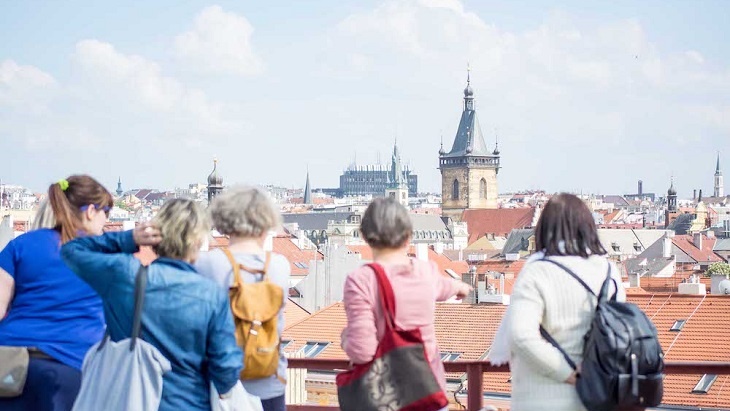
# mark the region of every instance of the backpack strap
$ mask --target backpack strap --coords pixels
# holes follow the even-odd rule
[[[224,253],[228,259],[232,267],[234,276],[233,280],[235,285],[241,286],[243,282],[240,273],[240,265],[235,259],[235,258],[231,252],[227,247],[220,248]]]
[[[546,257],[537,261],[545,261],[553,264],[557,266],[569,274],[575,279],[592,295],[596,296],[596,293],[576,274],[571,270],[564,265],[556,261],[549,259]],[[609,277],[610,275],[610,263],[609,265]]]
[[[266,252],[265,256],[265,260],[263,269],[254,269],[239,263],[228,248],[221,248],[228,259],[233,268],[234,278],[234,283],[239,286],[243,284],[243,281],[240,272],[242,270],[252,274],[258,274],[262,275],[262,281],[268,281],[268,275],[267,275],[271,259],[271,252]]]
[[[581,284],[591,295],[595,296],[600,300],[602,297],[605,301],[609,280],[612,280],[611,275],[611,266],[609,261],[608,268],[607,277],[602,286],[601,291],[598,295],[575,273],[564,265],[556,261],[543,257],[540,261],[544,261],[549,262],[557,266],[569,274]],[[566,361],[573,370],[577,370],[577,366],[567,353],[551,335],[547,331],[541,324],[539,328],[541,336],[557,349],[562,354]],[[615,293],[613,298],[615,300]]]

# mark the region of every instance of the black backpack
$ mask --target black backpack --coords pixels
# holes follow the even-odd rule
[[[584,349],[580,375],[577,379],[576,388],[583,405],[590,411],[640,410],[645,408],[658,406],[661,402],[663,393],[664,366],[663,352],[658,339],[656,328],[648,317],[634,304],[616,301],[616,292],[609,300],[608,295],[611,282],[617,287],[616,282],[610,277],[611,267],[609,263],[608,273],[597,296],[597,305],[591,327],[584,338]],[[543,337],[559,350],[575,371],[576,365],[554,339],[541,326],[540,331]],[[555,261],[546,258],[542,260],[556,265],[572,276],[594,296],[596,295],[583,280],[565,266]]]

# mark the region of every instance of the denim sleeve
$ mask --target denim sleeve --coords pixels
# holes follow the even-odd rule
[[[0,251],[0,269],[6,271],[10,276],[14,278],[15,276],[16,254],[15,250],[14,241],[10,241],[2,251]]]
[[[93,288],[100,296],[104,296],[112,283],[120,278],[128,276],[130,272],[136,272],[136,267],[131,267],[140,263],[131,255],[138,250],[133,238],[132,231],[106,233],[100,236],[82,237],[72,240],[61,247],[61,257],[68,267]]]
[[[234,325],[228,299],[223,290],[216,288],[216,301],[213,315],[209,322],[207,341],[207,349],[208,371],[210,380],[215,386],[216,390],[221,394],[229,392],[238,381],[243,362],[242,350],[237,345],[234,333]]]

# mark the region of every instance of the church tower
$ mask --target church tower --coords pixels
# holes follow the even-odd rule
[[[222,176],[218,173],[217,168],[217,164],[218,160],[214,158],[214,168],[209,176],[207,180],[208,184],[207,188],[208,194],[208,204],[210,204],[215,197],[222,191],[223,187],[223,181]]]
[[[450,217],[456,221],[460,221],[462,213],[465,209],[480,209],[497,208],[498,189],[497,176],[500,166],[500,154],[497,147],[491,152],[486,146],[476,114],[474,103],[474,93],[470,83],[470,72],[468,72],[467,85],[464,91],[463,111],[454,142],[450,151],[446,152],[442,144],[439,154],[439,167],[442,177],[442,211],[444,216]]]
[[[121,180],[121,177],[119,177],[116,192],[117,196],[120,197],[122,196],[123,192]]]
[[[400,204],[407,208],[408,207],[409,191],[408,181],[404,172],[398,148],[397,141],[394,145],[391,163],[391,169],[388,175],[388,183],[385,191],[385,195],[396,199]]]
[[[304,190],[303,195],[303,204],[312,204],[312,195],[310,183],[310,178],[308,168],[307,170],[306,181]]]
[[[714,176],[714,197],[724,197],[724,191],[723,176],[720,170],[720,156],[718,151],[716,169]]]
[[[673,184],[673,179],[672,177],[670,187],[667,192],[667,208],[665,211],[665,229],[676,219],[678,215],[677,196],[677,191]]]

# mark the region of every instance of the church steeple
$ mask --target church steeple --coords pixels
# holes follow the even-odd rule
[[[722,173],[720,169],[720,154],[718,151],[717,157],[716,170],[714,176],[714,197],[724,197],[724,190],[723,177]]]
[[[121,177],[119,177],[116,192],[117,196],[120,197],[122,196],[123,192],[121,180]]]
[[[207,188],[208,190],[208,199],[209,205],[215,197],[222,191],[223,187],[223,181],[222,176],[218,173],[217,168],[218,159],[214,157],[214,167],[207,180],[208,184]]]
[[[307,169],[306,181],[305,185],[303,197],[303,203],[306,204],[312,204],[312,196],[310,182],[309,170]]]
[[[497,174],[500,168],[500,154],[498,144],[491,150],[485,142],[477,116],[474,104],[474,91],[471,85],[470,68],[468,66],[467,77],[467,83],[464,93],[463,111],[451,150],[447,152],[442,147],[439,151],[439,167],[442,178],[442,209],[444,214],[459,222],[464,209],[474,209],[497,208],[498,191],[497,182]]]

